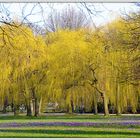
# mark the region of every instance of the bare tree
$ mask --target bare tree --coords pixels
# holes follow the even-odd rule
[[[90,21],[87,17],[85,13],[77,9],[77,10],[71,7],[69,7],[59,12],[57,11],[54,13],[51,12],[49,16],[48,17],[46,27],[47,30],[52,32],[53,30],[53,32],[59,29],[68,29],[73,30],[81,28],[86,28],[90,26]]]

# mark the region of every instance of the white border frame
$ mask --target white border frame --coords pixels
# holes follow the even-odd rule
[[[0,0],[0,3],[79,3],[83,2],[90,3],[136,3],[140,2],[140,0]],[[0,138],[0,140],[20,140],[18,139],[25,140],[51,140],[49,139],[56,140],[72,140],[70,139],[76,140],[74,139],[83,140],[109,140],[107,139],[113,140],[111,139],[116,140],[140,140],[140,138]]]
[[[137,2],[135,3],[140,2],[140,0],[0,0],[0,3],[37,3],[35,2],[44,3],[78,3],[82,2],[91,3],[130,3]]]

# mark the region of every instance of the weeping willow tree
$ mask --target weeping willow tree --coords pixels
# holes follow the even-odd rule
[[[131,50],[133,49],[129,47],[126,44],[127,40],[129,43],[132,39],[132,35],[129,29],[129,24],[127,24],[121,19],[116,19],[118,20],[112,22],[109,26],[108,34],[107,32],[106,34],[108,42],[109,49],[107,50],[109,51],[107,60],[108,58],[107,64],[110,70],[108,71],[110,72],[109,84],[110,96],[109,94],[110,102],[115,106],[117,114],[121,114],[122,112],[126,112],[128,107],[130,106],[133,113],[135,113],[138,105],[139,104],[138,100],[139,96],[138,91],[134,90],[138,88],[136,85],[138,85],[138,80],[137,83],[133,84],[130,77],[133,73],[132,68],[133,70],[133,61],[132,63],[133,57],[134,57],[138,54],[138,50],[133,50],[133,53]],[[135,45],[133,44],[134,45],[133,47],[135,48]],[[115,43],[114,41],[115,39]]]
[[[27,106],[27,115],[31,115],[31,104],[32,99],[37,98],[32,96],[41,96],[39,95],[33,95],[34,90],[33,92],[34,87],[38,88],[38,87],[42,81],[41,77],[38,73],[40,72],[38,72],[41,68],[41,73],[43,76],[46,72],[43,72],[43,68],[45,67],[46,69],[46,65],[44,59],[46,57],[45,44],[41,38],[42,37],[35,37],[33,34],[32,30],[23,25],[17,28],[13,27],[5,26],[3,27],[7,35],[3,41],[2,35],[1,38],[3,44],[5,45],[1,44],[1,54],[0,56],[2,57],[1,66],[2,64],[4,69],[1,74],[2,79],[1,80],[5,79],[6,80],[2,82],[3,86],[1,83],[1,90],[3,90],[4,91],[0,93],[9,92],[8,95],[10,95],[10,91],[11,91],[12,95],[12,101],[14,105],[14,106],[15,113],[18,107],[21,103],[20,99],[24,98],[26,106]],[[37,105],[35,103],[35,109]],[[5,90],[9,90],[9,91],[5,91]],[[9,39],[10,36],[10,41]]]
[[[49,37],[48,52],[48,57],[50,76],[50,89],[49,88],[50,93],[54,93],[53,97],[63,97],[66,102],[67,109],[69,112],[73,112],[74,108],[79,105],[76,104],[80,102],[79,106],[83,106],[84,109],[86,102],[86,98],[83,98],[87,96],[91,97],[91,99],[89,106],[94,106],[95,114],[98,114],[97,105],[99,98],[100,95],[104,96],[105,106],[107,106],[106,99],[106,94],[100,89],[99,88],[97,82],[97,78],[95,75],[95,70],[97,71],[100,67],[102,65],[101,61],[103,60],[104,52],[103,53],[104,48],[103,44],[98,35],[93,34],[86,30],[71,31],[67,30],[57,32],[49,34],[47,40]],[[106,114],[108,114],[108,109],[105,109]],[[62,90],[55,90],[56,88]],[[51,88],[54,90],[56,91],[52,91]]]
[[[99,97],[100,97],[103,104],[104,112],[105,115],[109,115],[108,106],[108,92],[105,87],[106,87],[107,73],[106,74],[107,70],[106,63],[107,62],[106,57],[107,54],[106,50],[106,46],[104,42],[104,33],[100,30],[98,30],[94,32],[90,41],[91,44],[89,45],[92,45],[92,53],[91,51],[92,59],[90,56],[91,62],[90,67],[90,71],[92,79],[90,81],[92,86],[96,92],[94,94],[94,98],[95,114],[97,114],[97,101]]]
[[[75,93],[79,93],[79,99],[82,93],[78,88],[84,86],[84,81],[85,77],[84,76],[87,71],[87,67],[89,55],[89,47],[90,47],[86,41],[86,35],[84,30],[74,31],[65,30],[63,31],[59,31],[56,33],[50,33],[49,36],[49,40],[51,37],[52,41],[51,42],[48,46],[48,60],[49,64],[50,78],[53,80],[50,80],[51,84],[50,90],[51,92],[51,87],[53,89],[57,88],[62,90],[56,90],[59,92],[54,94],[54,96],[58,97],[60,96],[56,94],[61,94],[65,99],[66,103],[65,103],[70,113],[71,112],[72,112],[76,106],[74,102],[76,99],[77,94]],[[82,91],[86,93],[85,89]]]

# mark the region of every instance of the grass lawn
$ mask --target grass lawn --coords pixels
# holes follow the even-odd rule
[[[36,118],[34,117],[16,116],[18,117],[10,116],[0,116],[0,137],[37,137],[35,138],[44,137],[54,137],[52,138],[59,137],[79,137],[77,138],[84,137],[90,138],[93,137],[125,137],[129,138],[136,137],[140,138],[140,117],[139,115],[135,116],[131,115],[132,116],[111,116],[107,117],[100,115],[55,115],[51,116],[44,116]]]

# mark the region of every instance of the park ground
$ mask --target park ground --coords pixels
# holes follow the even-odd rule
[[[124,138],[140,138],[140,115],[123,115],[119,116],[113,115],[107,117],[103,115],[81,114],[69,115],[71,114],[51,114],[49,115],[44,115],[40,117],[29,117],[21,115],[16,117],[9,115],[0,115],[0,137],[10,138],[16,138],[20,137],[25,138],[40,138],[47,137],[58,138],[56,137],[63,138],[65,137],[70,138],[86,138],[84,137],[91,138],[96,138],[98,137],[103,138],[107,138],[107,137],[111,138],[115,137]]]

